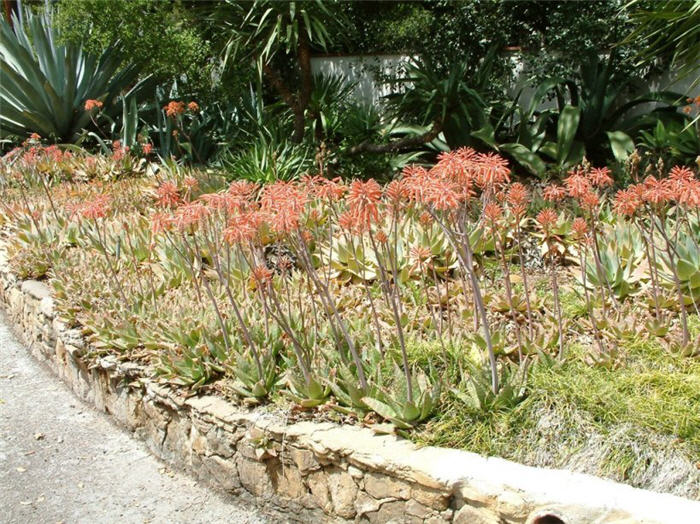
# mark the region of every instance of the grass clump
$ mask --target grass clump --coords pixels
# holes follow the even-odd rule
[[[448,398],[445,409],[415,437],[420,443],[460,448],[486,455],[498,456],[532,465],[565,468],[600,475],[637,486],[697,498],[700,494],[700,473],[695,462],[700,455],[700,362],[695,359],[681,359],[667,352],[655,341],[634,340],[621,344],[625,365],[614,368],[592,366],[584,361],[584,348],[570,347],[571,357],[565,362],[554,367],[535,364],[530,368],[527,397],[513,409],[480,413],[468,412],[460,402]]]

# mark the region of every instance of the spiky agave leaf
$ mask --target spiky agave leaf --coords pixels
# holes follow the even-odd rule
[[[33,133],[62,142],[69,142],[77,140],[82,130],[90,124],[90,113],[84,110],[85,100],[94,99],[103,102],[103,111],[118,113],[122,105],[115,103],[122,92],[130,88],[128,96],[136,94],[143,86],[143,82],[136,83],[139,68],[133,64],[122,67],[122,59],[116,46],[110,46],[98,58],[85,54],[80,45],[58,43],[61,37],[52,21],[52,10],[37,15],[25,9],[22,22],[14,14],[12,26],[4,19],[0,19],[0,71],[4,79],[0,84],[0,103],[2,110],[0,117],[0,137],[14,136],[23,137]]]

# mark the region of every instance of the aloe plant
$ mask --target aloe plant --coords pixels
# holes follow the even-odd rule
[[[394,364],[394,381],[390,390],[382,388],[378,389],[374,396],[362,398],[362,402],[382,417],[395,425],[398,429],[405,430],[410,429],[433,414],[438,404],[441,391],[440,383],[432,380],[428,375],[421,371],[414,371],[410,377],[414,399],[410,398],[401,367]]]
[[[665,280],[669,283],[673,282],[672,271],[670,264],[674,264],[683,296],[683,300],[686,305],[696,304],[700,303],[700,249],[696,240],[691,237],[691,234],[686,234],[681,236],[675,246],[676,255],[672,261],[667,255],[662,257]]]
[[[633,257],[629,257],[625,260],[619,253],[616,247],[612,246],[600,251],[600,265],[598,266],[593,262],[588,262],[586,268],[586,276],[591,287],[595,288],[609,285],[612,292],[618,300],[623,300],[629,296],[635,294],[641,288],[641,276],[637,270],[640,260]]]
[[[0,103],[2,110],[0,117],[0,137],[25,137],[32,133],[61,142],[74,142],[91,122],[90,113],[85,110],[85,102],[89,99],[100,100],[105,113],[118,114],[122,108],[119,97],[125,90],[130,89],[124,96],[133,96],[143,87],[143,82],[136,82],[140,68],[132,64],[124,66],[117,47],[111,45],[98,57],[86,54],[80,45],[60,43],[60,35],[55,27],[51,9],[39,15],[25,10],[21,21],[14,14],[12,25],[4,19],[0,19],[0,69],[3,79],[0,85]]]
[[[500,372],[501,376],[501,388],[496,394],[492,391],[490,385],[490,372],[489,368],[469,365],[466,373],[462,371],[461,384],[459,388],[452,388],[451,392],[457,399],[463,403],[466,409],[474,413],[483,414],[493,411],[512,409],[525,398],[526,394],[527,371],[528,367],[527,363],[516,364],[508,363],[503,366]],[[546,354],[542,354],[551,366],[556,365],[554,360]]]

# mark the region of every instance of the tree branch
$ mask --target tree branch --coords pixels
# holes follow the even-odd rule
[[[350,148],[348,153],[352,155],[364,152],[379,153],[396,152],[422,145],[432,141],[439,135],[443,128],[443,120],[434,120],[430,129],[421,135],[407,137],[391,142],[383,144],[375,144],[367,142],[363,142]]]

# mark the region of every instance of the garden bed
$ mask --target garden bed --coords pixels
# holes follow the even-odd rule
[[[681,522],[700,511],[700,503],[672,496],[643,491],[582,474],[528,467],[496,458],[488,458],[468,452],[431,447],[420,448],[393,435],[378,435],[366,428],[316,422],[287,423],[284,415],[265,408],[243,409],[216,395],[189,396],[175,388],[165,387],[149,379],[149,373],[139,365],[108,356],[92,360],[84,358],[91,348],[77,329],[69,329],[55,314],[50,289],[41,282],[18,279],[7,267],[4,249],[0,249],[0,298],[9,318],[36,358],[43,361],[68,384],[78,397],[111,415],[114,420],[144,440],[154,454],[218,490],[235,493],[246,489],[261,503],[273,503],[289,510],[289,520],[332,518],[368,520],[372,522],[540,522],[537,518],[552,514],[568,524],[590,522]]]
[[[700,220],[700,182],[690,168],[658,166],[645,180],[615,192],[609,170],[580,164],[561,182],[544,187],[513,182],[507,163],[499,156],[463,149],[441,155],[434,167],[411,166],[389,183],[307,176],[295,181],[259,185],[239,180],[230,182],[216,172],[180,171],[140,161],[126,149],[107,156],[67,152],[32,139],[4,159],[0,225],[4,226],[7,269],[6,299],[12,312],[24,311],[24,326],[62,368],[72,385],[147,439],[159,455],[198,472],[208,470],[226,490],[242,486],[258,496],[283,500],[345,518],[387,519],[392,515],[450,520],[462,506],[483,508],[514,521],[525,519],[542,504],[580,504],[547,485],[541,492],[506,477],[535,475],[526,466],[571,470],[689,499],[700,499],[700,319]],[[234,432],[224,457],[199,438],[198,410],[211,404],[236,414],[233,421],[213,424]],[[311,428],[309,452],[322,448],[315,438],[341,439],[342,447],[313,456],[318,465],[304,473],[285,447],[307,438],[297,428]],[[369,472],[402,482],[400,498],[363,492]],[[355,440],[383,457],[376,469],[356,457]],[[461,485],[474,489],[470,469],[475,468],[489,496],[465,497]],[[499,509],[500,497],[520,496],[515,511]],[[423,488],[435,491],[437,500],[418,508]],[[631,162],[630,178],[640,179],[639,165]],[[278,428],[268,436],[258,423]],[[603,502],[591,510],[620,507]],[[33,293],[39,305],[24,304]],[[562,471],[563,478],[585,479]],[[506,466],[503,458],[524,464]]]

